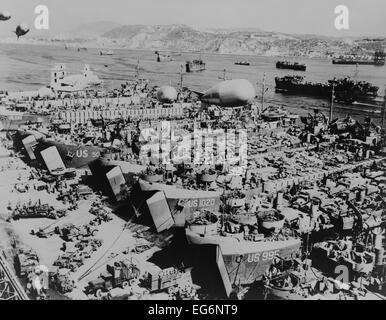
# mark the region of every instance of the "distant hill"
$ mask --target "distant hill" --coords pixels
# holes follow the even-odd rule
[[[58,36],[44,39],[30,39],[34,41],[40,41],[57,44],[65,42],[74,46],[80,45],[85,46],[104,47],[132,49],[144,49],[166,51],[196,51],[226,54],[254,55],[277,56],[311,57],[324,58],[349,53],[365,54],[372,53],[376,50],[386,48],[386,38],[340,38],[307,34],[299,35],[265,31],[255,28],[206,28],[198,29],[182,24],[160,25],[121,25],[117,23],[108,21],[101,21],[82,25],[65,34]]]
[[[71,30],[66,34],[69,36],[75,36],[75,34],[77,38],[82,37],[93,37],[100,36],[108,31],[118,27],[122,25],[120,24],[115,22],[109,21],[98,21],[100,22],[95,22],[91,23],[83,24]]]
[[[250,54],[284,56],[327,57],[333,54],[340,54],[354,51],[361,52],[363,40],[351,38],[347,39],[313,35],[291,35],[283,33],[269,32],[253,28],[231,28],[223,29],[209,28],[198,30],[185,25],[157,25],[153,26],[143,25],[127,25],[118,27],[108,31],[102,35],[103,38],[112,40],[116,44],[131,49],[151,49],[181,51],[201,51],[222,53],[229,54]],[[380,45],[386,47],[386,39],[383,40],[372,43],[369,39],[363,49],[374,50]]]
[[[153,49],[183,51],[194,51],[198,50],[205,51],[216,51],[218,44],[218,42],[222,40],[220,35],[206,32],[202,32],[185,25],[156,25],[152,26],[144,25],[130,25],[115,28],[103,34],[102,37],[109,39],[120,40],[120,43],[131,49]]]

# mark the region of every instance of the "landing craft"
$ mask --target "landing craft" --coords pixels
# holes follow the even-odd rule
[[[242,79],[235,79],[231,80],[227,80],[219,83],[205,92],[201,94],[200,99],[203,102],[211,105],[215,105],[228,108],[244,106],[245,105],[253,100],[255,96],[255,91],[254,87],[248,80]]]
[[[17,36],[17,39],[19,39],[19,37],[24,35],[28,33],[30,29],[29,28],[26,24],[21,24],[17,26],[15,31],[14,31]]]
[[[170,86],[163,86],[158,90],[157,95],[158,99],[162,102],[168,102],[166,103],[174,102],[177,98],[177,93],[176,89]]]
[[[0,21],[6,21],[10,19],[11,17],[10,13],[7,11],[1,11],[0,14]]]

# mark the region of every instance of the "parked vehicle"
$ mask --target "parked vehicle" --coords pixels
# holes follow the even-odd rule
[[[111,265],[109,263],[106,268],[106,272],[102,273],[98,278],[94,280],[89,282],[85,292],[88,294],[95,294],[95,296],[100,297],[102,296],[104,292],[109,292],[113,288],[120,287],[124,289],[130,285],[132,280],[139,278],[140,274],[140,270],[137,265],[132,262],[128,260],[116,262]]]
[[[144,282],[145,286],[152,292],[166,290],[170,293],[174,293],[176,287],[180,281],[185,280],[190,278],[191,274],[191,269],[182,270],[172,267],[161,270],[160,272],[148,272],[145,277]]]
[[[65,241],[73,241],[82,239],[88,237],[95,236],[98,230],[89,224],[83,225],[85,226],[76,227],[76,226],[72,224],[68,224],[64,226],[60,228],[61,227],[56,227],[55,230]]]
[[[31,272],[38,264],[39,266],[39,258],[36,253],[31,249],[27,250],[21,249],[20,250],[16,257],[15,258],[15,269],[18,275],[21,276],[27,276],[29,272]]]

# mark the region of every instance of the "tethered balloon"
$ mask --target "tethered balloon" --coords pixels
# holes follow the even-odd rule
[[[254,87],[248,80],[242,79],[236,79],[230,80],[223,81],[208,90],[201,96],[200,100],[204,102],[226,108],[243,106],[247,104],[253,100],[255,96],[255,91]]]
[[[6,21],[10,19],[11,17],[10,13],[7,11],[0,11],[0,21]]]
[[[19,37],[24,35],[28,33],[30,29],[29,28],[26,24],[21,24],[16,27],[15,34],[16,34],[18,39],[19,39]]]
[[[163,86],[158,90],[157,95],[158,99],[162,102],[172,102],[176,100],[177,98],[177,93],[176,89],[170,86]]]

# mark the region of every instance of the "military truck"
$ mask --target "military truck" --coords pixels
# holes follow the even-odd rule
[[[55,209],[51,206],[48,204],[44,204],[38,203],[32,204],[31,200],[28,204],[18,205],[13,209],[12,213],[12,217],[15,221],[21,218],[40,218],[45,217],[47,218],[56,219]]]
[[[32,271],[33,271],[35,267],[39,265],[39,258],[35,252],[31,249],[20,249],[19,252],[15,258],[15,269],[18,275],[21,276],[26,276]]]
[[[187,282],[191,281],[191,267],[185,270],[181,270],[173,267],[172,267],[161,270],[162,271],[147,272],[144,278],[144,283],[145,287],[149,289],[150,292],[154,292],[166,290],[170,293],[174,293],[176,287],[179,283],[184,281]]]
[[[120,287],[124,289],[130,285],[133,280],[139,278],[140,274],[140,269],[132,262],[127,259],[125,260],[116,262],[112,264],[108,264],[106,267],[106,271],[102,273],[98,278],[94,280],[89,282],[86,290],[86,294],[95,294],[96,297],[101,297],[104,293],[108,292],[113,288]]]
[[[54,261],[53,266],[56,266],[60,268],[63,268],[71,270],[72,272],[76,272],[78,268],[84,264],[84,260],[90,257],[90,256],[81,252],[67,252],[60,256]]]
[[[75,281],[71,279],[71,277],[69,273],[70,271],[65,269],[61,269],[58,267],[51,269],[49,275],[50,282],[50,286],[57,291],[63,294],[70,292],[76,287],[76,285]]]

